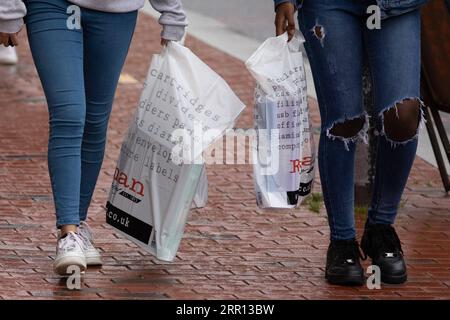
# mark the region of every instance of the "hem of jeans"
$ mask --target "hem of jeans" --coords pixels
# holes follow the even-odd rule
[[[368,144],[368,137],[369,121],[370,117],[367,111],[362,112],[364,113],[351,117],[344,117],[333,122],[331,126],[326,129],[326,136],[333,140],[339,140],[343,142],[346,150],[349,151],[349,144],[360,140],[364,142],[364,144]],[[352,137],[347,138],[345,137],[334,135],[331,132],[332,128],[337,124],[341,124],[347,121],[353,120],[364,117],[364,125],[357,134]]]
[[[371,219],[369,216],[366,221],[366,224],[370,226],[377,225],[393,225],[394,223],[394,221],[390,222],[384,222],[376,221],[375,219]],[[375,212],[376,215],[379,212]],[[397,214],[396,212],[395,217]],[[372,214],[374,214],[373,212]]]
[[[331,236],[330,237],[330,241],[350,241],[354,240],[355,242],[357,239],[356,234],[355,232],[355,236],[351,237],[343,237],[335,238]]]
[[[80,223],[82,221],[78,219],[76,220],[58,220],[56,224],[56,226],[59,230],[62,226],[67,225],[77,225],[77,227]]]
[[[79,211],[79,219],[80,223],[82,221],[87,221],[88,213],[88,208],[84,209],[83,209]]]
[[[381,132],[375,130],[375,135],[382,136],[390,143],[392,148],[397,148],[395,147],[403,146],[413,141],[418,139],[421,130],[423,129],[426,122],[425,115],[424,111],[425,105],[422,99],[418,97],[413,96],[404,98],[398,100],[386,107],[381,110],[378,115],[381,121]],[[420,106],[420,118],[419,123],[414,136],[404,141],[397,141],[392,139],[388,137],[385,131],[384,120],[384,113],[389,110],[394,109],[396,110],[397,119],[399,118],[398,111],[398,105],[408,100],[415,100],[419,102]]]

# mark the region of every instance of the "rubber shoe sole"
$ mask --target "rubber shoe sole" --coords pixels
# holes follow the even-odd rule
[[[87,266],[98,266],[102,265],[101,255],[100,255],[99,251],[92,246],[89,247],[91,248],[86,249],[84,252],[85,257]]]
[[[86,262],[87,266],[101,266],[103,264],[100,256],[96,255],[94,255],[90,256],[86,255]]]
[[[385,283],[386,284],[402,284],[406,282],[407,280],[407,273],[405,273],[401,275],[384,275],[384,277],[382,272],[381,278],[381,282]]]
[[[54,265],[53,267],[54,271],[56,274],[64,276],[73,274],[73,270],[72,272],[68,271],[69,266],[75,266],[79,268],[81,272],[83,272],[87,269],[86,258],[83,256],[78,256],[72,255],[70,256],[62,257],[54,261]]]
[[[331,284],[341,285],[348,286],[360,286],[364,284],[365,280],[365,279],[364,275],[356,275],[358,274],[352,275],[331,275],[327,273],[325,276],[326,280]]]

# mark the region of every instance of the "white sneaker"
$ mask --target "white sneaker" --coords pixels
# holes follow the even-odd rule
[[[79,235],[73,232],[69,232],[64,238],[58,238],[56,250],[56,257],[54,263],[54,272],[60,275],[66,275],[74,273],[67,270],[69,266],[78,266],[81,272],[85,271],[86,267],[87,267],[85,255],[83,249],[83,242]]]
[[[85,221],[81,221],[78,229],[78,233],[83,242],[84,246],[83,249],[85,254],[87,265],[102,265],[101,255],[97,249],[92,245],[93,239],[93,234],[89,226]]]
[[[0,64],[8,65],[17,64],[18,60],[18,59],[15,48],[13,47],[5,47],[2,45],[0,45]]]

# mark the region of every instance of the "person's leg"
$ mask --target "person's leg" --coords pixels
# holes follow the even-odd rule
[[[84,43],[84,70],[86,105],[86,118],[81,150],[81,177],[79,207],[79,216],[81,223],[79,229],[79,233],[85,245],[85,253],[87,265],[102,265],[100,254],[93,245],[92,233],[86,221],[88,210],[102,164],[105,150],[107,128],[119,76],[125,60],[135,27],[137,15],[137,11],[128,13],[108,13],[86,9],[82,9],[82,20]]]
[[[317,1],[305,1],[303,6],[299,11],[299,25],[306,40],[305,47],[311,66],[318,99],[321,117],[321,132],[319,146],[319,167],[323,193],[331,230],[330,236],[332,240],[349,240],[355,238],[354,215],[354,171],[355,141],[366,134],[366,114],[363,109],[362,98],[362,77],[363,57],[361,19],[351,12],[341,10],[346,4],[330,4],[326,1]]]
[[[137,11],[126,13],[108,13],[83,9],[82,13],[84,44],[84,71],[86,102],[86,120],[81,151],[81,180],[79,206],[79,216],[81,221],[86,220],[88,209],[103,161],[105,147],[108,122],[118,81],[134,31],[137,17]]]
[[[87,267],[81,241],[76,233],[79,221],[79,196],[81,163],[80,156],[85,114],[85,103],[83,69],[83,40],[81,30],[68,30],[66,23],[68,16],[66,12],[67,8],[70,4],[64,0],[46,1],[26,0],[27,12],[26,18],[28,37],[33,58],[46,96],[49,112],[49,126],[48,163],[57,219],[56,224],[61,230],[61,236],[58,240],[57,249],[57,255],[54,262],[54,271],[60,274],[66,274],[68,265],[77,265],[83,270]]]
[[[362,6],[354,2],[314,0],[305,2],[299,12],[299,25],[306,39],[305,46],[312,69],[321,115],[321,133],[319,147],[319,168],[325,204],[331,231],[331,244],[328,252],[326,276],[331,283],[363,283],[363,272],[359,262],[358,247],[354,240],[356,236],[354,218],[354,173],[355,143],[358,138],[365,138],[368,126],[367,115],[363,109],[362,86],[363,53],[362,18]]]
[[[416,155],[418,131],[422,116],[420,96],[420,11],[412,12],[388,19],[383,21],[380,30],[368,30],[364,33],[374,85],[374,104],[378,121],[378,128],[376,172],[371,206],[369,211],[365,234],[363,238],[363,248],[371,258],[377,260],[377,255],[390,256],[387,260],[383,258],[378,261],[382,270],[382,278],[388,282],[404,282],[406,278],[406,269],[403,261],[400,243],[394,229],[390,225],[394,223],[403,191]],[[379,241],[369,241],[371,230],[378,234]]]
[[[368,55],[373,77],[374,87],[374,105],[379,121],[379,132],[376,175],[372,202],[368,218],[370,224],[393,224],[396,216],[399,203],[411,168],[416,154],[419,123],[421,118],[420,83],[420,14],[418,10],[398,17],[383,20],[381,30],[368,30],[366,34]]]
[[[81,165],[80,155],[85,115],[85,102],[83,64],[83,38],[81,30],[69,30],[65,24],[68,17],[66,13],[68,2],[63,0],[58,0],[51,4],[46,1],[30,0],[26,2],[28,14],[26,18],[28,37],[32,54],[47,100],[49,112],[49,125],[48,164],[56,212],[57,224],[59,228],[65,225],[79,225],[79,193]]]

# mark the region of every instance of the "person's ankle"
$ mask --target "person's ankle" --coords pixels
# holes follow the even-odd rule
[[[60,237],[62,238],[66,236],[69,232],[72,232],[77,233],[78,229],[78,226],[76,225],[62,225],[60,229]]]

